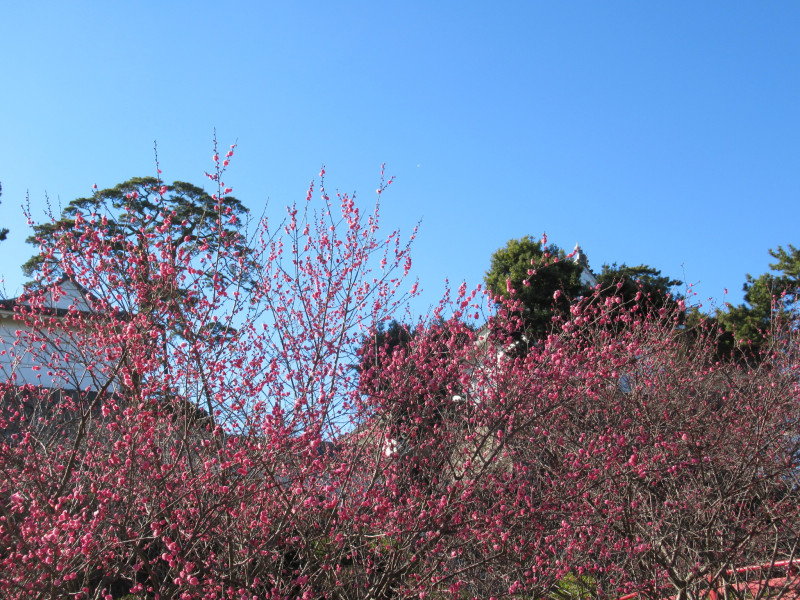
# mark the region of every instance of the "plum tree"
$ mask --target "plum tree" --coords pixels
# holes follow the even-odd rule
[[[730,574],[732,567],[797,557],[800,400],[797,331],[785,325],[759,366],[716,361],[711,337],[686,338],[675,326],[674,314],[654,316],[607,294],[572,303],[551,324],[550,334],[521,354],[512,348],[528,325],[518,305],[502,303],[464,285],[445,297],[395,350],[373,348],[373,363],[364,364],[364,339],[395,315],[417,288],[405,282],[411,267],[410,242],[379,230],[379,204],[365,211],[350,196],[327,194],[323,170],[303,203],[290,205],[279,224],[257,223],[248,253],[221,223],[228,189],[220,186],[207,240],[188,241],[166,206],[126,239],[108,219],[78,213],[42,246],[39,280],[15,306],[19,331],[8,342],[51,379],[47,388],[0,383],[0,594],[9,598],[315,598],[350,599],[563,597],[571,580],[590,584],[598,597],[615,598],[632,590],[651,597],[701,598],[724,585],[729,596],[747,597]],[[91,310],[50,310],[47,295],[63,273],[91,292]],[[92,385],[61,395],[65,362],[95,374]],[[69,352],[78,343],[97,360],[78,367]],[[162,342],[165,327],[176,333],[165,349]],[[185,410],[187,404],[204,408],[205,416]],[[381,179],[379,199],[391,182]]]

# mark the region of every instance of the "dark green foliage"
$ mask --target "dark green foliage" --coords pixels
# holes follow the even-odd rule
[[[458,368],[452,359],[453,354],[471,344],[470,337],[471,327],[465,324],[458,334],[442,320],[428,325],[412,328],[393,319],[388,326],[380,325],[370,337],[365,338],[359,353],[359,387],[364,394],[384,399],[383,410],[395,420],[397,425],[410,426],[406,421],[413,415],[430,413],[427,423],[431,426],[442,417],[438,412],[442,400],[461,393]],[[397,385],[385,372],[396,352],[403,352],[412,358],[406,362],[405,382],[416,380],[424,381],[426,385],[415,390],[415,394],[398,395],[395,389]],[[434,377],[429,371],[435,371]]]
[[[437,430],[454,420],[455,411],[464,410],[464,405],[457,398],[465,396],[461,375],[463,364],[458,358],[474,341],[472,328],[460,322],[455,326],[441,320],[411,328],[394,320],[386,327],[380,326],[371,336],[365,339],[360,352],[359,387],[361,393],[373,399],[385,427],[389,444],[383,452],[395,453],[403,457],[401,468],[407,470],[407,479],[427,488],[434,479],[446,455],[437,451]]]
[[[154,232],[157,226],[163,225],[165,216],[169,215],[171,224],[168,234],[172,241],[171,249],[174,258],[182,247],[201,248],[207,244],[212,251],[220,239],[218,224],[226,235],[237,236],[244,251],[244,242],[240,235],[242,219],[249,211],[235,198],[227,195],[220,203],[202,189],[189,183],[177,181],[170,185],[164,185],[154,177],[132,178],[114,187],[95,192],[92,197],[75,199],[68,204],[59,218],[33,227],[35,233],[26,240],[33,245],[43,244],[47,246],[53,244],[63,232],[73,229],[78,213],[88,220],[92,214],[107,219],[106,239],[115,240],[114,249],[121,253],[128,253],[131,243],[144,249],[148,247],[145,236]],[[41,253],[29,259],[22,268],[25,275],[32,276],[41,271],[45,261]]]
[[[770,255],[778,261],[769,265],[771,269],[781,273],[777,281],[778,287],[782,294],[781,301],[782,307],[787,310],[800,299],[797,294],[800,294],[800,250],[790,244],[786,250],[780,245],[777,250],[770,250]]]
[[[800,289],[800,250],[789,244],[787,250],[781,246],[768,252],[777,261],[769,264],[772,273],[766,273],[756,278],[748,274],[746,282],[743,286],[744,293],[744,303],[735,306],[728,304],[725,310],[717,311],[717,319],[722,327],[736,342],[742,351],[757,354],[768,338],[774,320],[788,318],[792,308],[796,306]]]
[[[620,266],[615,263],[611,265],[604,264],[601,272],[597,277],[602,296],[611,295],[621,297],[623,304],[629,307],[636,303],[644,311],[648,311],[674,307],[676,300],[678,296],[672,293],[672,288],[683,284],[680,280],[670,278],[661,274],[661,271],[647,265],[628,266],[623,262]]]
[[[688,307],[683,317],[683,331],[688,340],[695,340],[701,336],[713,341],[716,347],[716,359],[726,361],[734,357],[741,358],[749,358],[735,351],[735,341],[733,335],[724,329],[716,316],[707,314],[696,306]]]
[[[566,314],[572,301],[577,297],[585,294],[589,291],[580,281],[584,266],[569,259],[564,251],[551,244],[545,251],[541,243],[528,236],[518,239],[511,239],[504,247],[497,250],[491,257],[491,265],[485,276],[486,287],[498,297],[505,298],[512,296],[523,304],[524,336],[530,341],[545,338],[551,329],[553,317],[560,314]],[[509,284],[514,293],[509,292]],[[557,290],[561,294],[555,298]]]
[[[235,198],[228,196],[219,201],[199,187],[179,181],[167,186],[154,177],[132,178],[112,188],[96,191],[91,197],[74,199],[65,207],[60,219],[34,226],[34,234],[27,241],[43,248],[22,266],[26,274],[52,280],[64,274],[59,264],[62,252],[83,258],[91,271],[92,260],[101,260],[90,236],[82,234],[81,226],[76,230],[77,220],[95,222],[95,233],[102,235],[102,251],[115,257],[102,258],[103,264],[114,270],[95,273],[104,279],[107,296],[125,303],[115,307],[127,313],[147,316],[153,328],[162,332],[157,347],[165,373],[170,369],[169,346],[176,338],[192,340],[200,336],[223,335],[218,326],[210,325],[195,330],[187,324],[191,319],[188,309],[199,295],[196,286],[221,289],[233,282],[248,284],[241,277],[240,257],[247,258],[251,252],[242,233],[243,221],[249,211]],[[189,282],[174,277],[187,262],[196,268],[197,280]],[[208,254],[214,256],[214,268],[210,270],[199,261]],[[135,389],[141,382],[137,371],[130,378]],[[202,424],[207,415],[199,414],[192,420]],[[175,265],[174,269],[161,269],[165,265]]]
[[[381,322],[371,336],[365,338],[359,353],[359,360],[358,371],[362,373],[373,366],[380,367],[383,361],[390,357],[397,348],[402,348],[408,345],[414,334],[408,326],[393,319],[387,327],[385,322]],[[385,348],[385,355],[380,351]]]
[[[383,370],[397,351],[417,352],[417,349],[411,347],[413,342],[423,342],[427,352],[435,354],[435,358],[431,356],[420,357],[419,362],[434,361],[442,362],[450,354],[452,345],[463,346],[470,343],[465,333],[461,336],[453,336],[451,328],[446,327],[444,321],[438,321],[428,326],[412,327],[393,319],[388,325],[380,323],[375,331],[369,336],[365,337],[358,352],[359,362],[357,369],[360,375],[360,384],[363,389],[375,393],[382,389]],[[443,382],[438,392],[442,395],[452,395],[458,386],[453,382]],[[465,329],[472,330],[471,326],[465,325]]]

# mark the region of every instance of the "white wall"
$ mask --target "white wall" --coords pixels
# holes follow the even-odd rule
[[[0,309],[0,382],[9,381],[15,385],[31,384],[43,387],[69,390],[82,389],[99,390],[108,380],[108,365],[100,361],[98,344],[94,343],[90,335],[85,335],[77,328],[64,328],[62,319],[49,332],[44,328],[35,330],[14,317],[13,311]],[[84,313],[90,312],[90,306],[79,287],[68,279],[52,289],[46,301],[46,308],[68,310],[73,307]]]

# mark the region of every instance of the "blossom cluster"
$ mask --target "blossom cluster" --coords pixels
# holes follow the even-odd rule
[[[132,210],[127,235],[99,214],[83,214],[44,243],[39,284],[13,306],[18,335],[7,341],[14,353],[40,368],[38,383],[21,384],[9,373],[0,393],[0,596],[11,598],[287,599],[292,598],[470,598],[617,597],[633,591],[655,598],[675,596],[698,598],[722,586],[736,595],[732,567],[796,558],[800,531],[800,389],[797,328],[787,324],[758,362],[718,361],[712,331],[684,329],[676,314],[651,314],[601,293],[574,301],[568,316],[555,318],[549,337],[517,352],[521,323],[512,298],[498,305],[481,290],[463,286],[445,298],[399,349],[375,343],[374,331],[419,292],[409,277],[411,240],[379,229],[379,204],[366,210],[349,195],[328,195],[323,177],[277,226],[263,220],[247,235],[230,217],[220,176],[234,149],[222,158],[215,152],[216,211],[207,217],[208,237],[186,234],[189,224],[157,204],[147,218]],[[85,306],[50,308],[63,277],[85,290]]]

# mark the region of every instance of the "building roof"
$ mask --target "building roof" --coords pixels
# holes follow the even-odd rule
[[[16,307],[31,307],[30,298],[42,293],[46,294],[42,308],[43,312],[60,316],[77,312],[83,314],[94,314],[98,312],[92,307],[98,300],[88,290],[73,279],[67,276],[63,276],[58,280],[49,284],[25,293],[15,298],[0,300],[0,312],[13,312]]]

